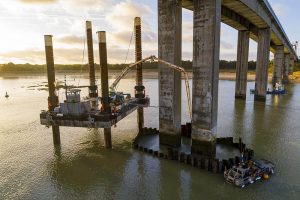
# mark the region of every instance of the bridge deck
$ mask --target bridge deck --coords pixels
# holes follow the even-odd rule
[[[271,51],[275,52],[274,46],[279,45],[285,45],[285,53],[291,52],[297,60],[297,56],[287,36],[274,12],[268,2],[265,0],[260,1],[256,0],[222,0],[222,13],[221,18],[222,22],[238,30],[250,30],[252,39],[257,41],[257,29],[262,28],[271,27]],[[193,0],[183,0],[182,3],[183,8],[194,11]]]

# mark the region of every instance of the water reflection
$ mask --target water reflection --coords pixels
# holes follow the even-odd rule
[[[60,160],[62,155],[61,149],[61,145],[54,145],[54,158],[55,156],[56,160]]]
[[[87,196],[92,192],[96,190],[98,191],[92,196],[97,197],[108,197],[104,199],[112,199],[115,195],[118,184],[122,182],[123,170],[130,157],[130,153],[119,151],[121,152],[110,151],[102,149],[101,150],[97,144],[84,148],[82,148],[70,155],[66,152],[59,156],[55,154],[52,160],[48,165],[48,169],[53,185],[57,190],[59,199],[72,198],[79,198],[81,199]]]

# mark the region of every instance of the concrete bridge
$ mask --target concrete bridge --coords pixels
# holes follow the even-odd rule
[[[268,81],[268,68],[270,51],[274,52],[274,63],[273,84],[279,82],[288,83],[288,76],[292,69],[297,58],[296,53],[293,48],[279,21],[267,0],[158,0],[158,44],[159,58],[181,66],[182,42],[182,8],[188,9],[194,12],[193,23],[193,63],[192,132],[192,151],[207,156],[213,156],[215,152],[215,141],[217,130],[218,92],[219,70],[220,35],[220,27],[222,22],[238,30],[237,72],[236,83],[236,98],[246,99],[249,44],[249,37],[258,42],[255,90],[255,101],[265,101]],[[175,146],[179,146],[181,141],[180,137],[181,119],[181,75],[160,63],[159,84],[159,97],[160,109],[159,113],[160,135],[160,143]]]

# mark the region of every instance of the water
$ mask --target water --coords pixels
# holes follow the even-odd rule
[[[255,151],[256,157],[269,159],[276,163],[276,173],[268,182],[261,181],[245,189],[236,188],[226,183],[221,175],[212,174],[186,165],[171,161],[158,159],[131,149],[131,141],[137,135],[136,113],[132,114],[121,122],[112,130],[113,150],[106,150],[103,146],[103,130],[89,130],[85,128],[61,128],[62,147],[58,150],[53,147],[51,129],[39,125],[39,112],[47,107],[47,92],[27,87],[46,81],[45,77],[25,77],[23,78],[0,78],[0,171],[0,199],[260,199],[298,199],[300,194],[300,177],[299,173],[300,165],[299,157],[300,153],[300,103],[300,85],[292,85],[288,87],[289,94],[281,97],[268,97],[265,105],[261,103],[254,103],[253,98],[249,93],[246,103],[234,100],[234,91],[235,83],[231,81],[220,81],[219,98],[218,135],[223,136],[233,136],[236,140],[239,136]],[[158,82],[155,78],[145,80],[146,91],[151,97],[151,105],[158,105]],[[158,108],[145,108],[145,125],[149,127],[158,127]],[[133,93],[134,80],[122,80],[118,89]],[[183,86],[183,123],[189,120],[187,111],[185,91]],[[88,84],[88,79],[82,79],[80,85]],[[77,79],[73,82],[74,77],[70,77],[70,84],[77,84]],[[5,100],[4,96],[7,90],[11,98]],[[255,83],[249,82],[248,89],[253,88]],[[64,92],[60,91],[60,101]],[[59,79],[63,80],[62,75]]]

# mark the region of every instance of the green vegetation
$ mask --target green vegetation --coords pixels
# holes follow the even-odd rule
[[[25,64],[20,64],[8,63],[6,64],[0,64],[0,74],[11,73],[33,73],[31,74],[40,73],[46,73],[46,65],[35,65],[27,63]],[[82,71],[84,72],[88,72],[88,65],[72,64],[66,65],[56,64],[55,68],[57,72],[78,72]],[[221,60],[220,63],[220,70],[223,71],[235,71],[236,65],[236,61],[229,61]],[[156,62],[147,62],[143,64],[143,69],[149,70],[153,70],[154,71],[158,69],[158,63]],[[129,64],[109,64],[109,66],[108,66],[110,70],[121,70],[125,68]],[[192,69],[192,62],[190,61],[182,61],[182,65],[186,70],[191,71]],[[254,71],[256,67],[256,62],[254,61],[250,61],[249,64],[249,69],[250,71]],[[273,62],[274,61],[270,61],[269,71],[272,70]],[[100,65],[96,64],[96,69],[100,69]]]

